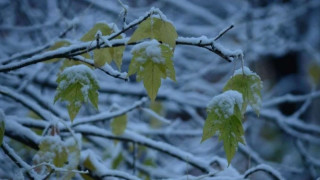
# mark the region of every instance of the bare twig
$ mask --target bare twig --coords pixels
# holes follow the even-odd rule
[[[230,25],[230,26],[220,32],[214,39],[214,41],[216,41],[220,38],[226,33],[234,27],[234,25]]]

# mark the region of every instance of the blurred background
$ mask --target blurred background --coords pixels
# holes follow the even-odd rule
[[[320,0],[212,0],[208,1],[186,0],[135,0],[137,1],[121,0],[128,7],[125,21],[130,22],[143,15],[153,7],[160,9],[174,25],[180,37],[216,37],[222,29],[235,25],[216,42],[231,50],[241,49],[244,53],[244,64],[258,74],[263,82],[263,105],[259,118],[249,109],[245,116],[244,124],[247,146],[240,147],[231,165],[241,173],[256,164],[265,163],[279,170],[286,179],[316,179],[320,173],[320,89]],[[165,79],[160,89],[157,103],[152,105],[152,109],[173,123],[167,127],[155,122],[139,111],[131,113],[128,128],[155,139],[169,143],[202,158],[224,157],[223,146],[215,137],[199,145],[203,124],[206,117],[205,107],[212,97],[221,93],[224,86],[235,70],[241,67],[241,59],[230,63],[213,53],[200,47],[177,45],[174,54],[177,83]],[[97,22],[115,23],[120,30],[123,26],[124,11],[118,0],[49,0],[45,1],[33,0],[0,0],[0,61],[2,65],[23,60],[31,55],[25,52],[31,51],[40,53],[48,48],[57,39],[69,39],[75,43]],[[59,62],[52,64],[37,64],[13,72],[0,74],[1,85],[17,88],[15,81],[20,80],[38,88],[41,95],[46,96],[49,102],[53,101],[56,74],[59,70]],[[101,73],[98,77],[103,88],[100,98],[100,111],[108,110],[112,104],[130,105],[138,98],[145,95],[142,83],[136,82],[134,77],[130,77],[130,82],[123,82]],[[188,174],[199,175],[197,171],[182,162],[163,154],[159,155],[151,150],[147,153],[152,159],[152,166],[167,171],[175,177]],[[25,116],[29,112],[1,95],[0,107],[4,109],[6,114]],[[125,52],[121,71],[127,72],[131,57],[129,46]],[[271,177],[262,172],[249,176],[253,179],[267,179]],[[87,107],[81,114],[94,114],[94,110]],[[23,52],[27,55],[16,58],[9,57]],[[125,34],[130,37],[134,29]],[[101,154],[115,153],[110,150]],[[119,165],[119,169],[128,167]],[[104,161],[112,161],[106,157]],[[4,166],[0,174],[5,172]],[[66,109],[61,109],[66,115]],[[155,175],[147,177],[154,179]],[[5,158],[0,158],[3,163]],[[115,64],[111,64],[115,69]]]

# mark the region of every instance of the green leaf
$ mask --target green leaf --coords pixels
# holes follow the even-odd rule
[[[154,101],[161,84],[161,78],[165,79],[165,78],[169,77],[171,79],[175,81],[175,72],[173,63],[172,59],[173,53],[167,45],[161,44],[155,40],[150,40],[152,41],[147,41],[139,44],[135,46],[132,50],[133,57],[129,66],[128,76],[137,73],[137,81],[143,81],[145,89],[146,89],[149,96],[152,101]]]
[[[73,120],[79,111],[81,107],[82,103],[86,103],[90,100],[94,107],[98,109],[98,92],[99,86],[94,75],[93,74],[92,70],[88,67],[84,65],[75,65],[77,66],[68,67],[58,76],[57,81],[58,85],[54,101],[55,102],[59,100],[63,101],[67,101],[68,103],[67,107],[70,119]]]
[[[0,108],[0,147],[2,144],[5,131],[5,121],[4,123],[5,116],[2,110]]]
[[[311,78],[314,84],[317,85],[320,83],[320,64],[318,63],[313,62],[313,63],[310,64],[309,67],[308,71]]]
[[[244,132],[241,121],[242,115],[240,109],[242,105],[242,96],[239,92],[230,90],[219,95],[214,97],[209,104],[207,110],[208,115],[203,128],[203,134],[201,142],[205,141],[213,136],[217,133],[220,141],[223,141],[225,153],[229,164],[234,156],[238,146],[239,141],[244,144],[244,140],[243,138]]]
[[[52,51],[58,49],[62,47],[66,47],[70,45],[71,43],[67,40],[60,40],[62,41],[58,41],[49,48],[48,51]],[[45,63],[52,63],[57,61],[61,59],[65,59],[63,58],[53,58],[53,59],[45,61]]]
[[[124,132],[127,126],[127,115],[123,115],[119,116],[113,119],[111,124],[112,132],[115,135],[122,135]]]
[[[174,49],[178,35],[175,28],[171,23],[158,18],[159,17],[149,17],[144,21],[140,24],[131,37],[128,43],[137,42],[141,40],[149,38],[151,39],[155,39],[162,42],[163,43],[169,45],[170,47]]]
[[[246,110],[248,103],[259,117],[259,113],[261,105],[262,100],[261,94],[262,86],[262,82],[260,78],[257,74],[252,72],[249,68],[245,67],[244,67],[243,71],[240,69],[236,71],[234,77],[233,75],[231,79],[229,79],[223,90],[224,91],[231,90],[235,90],[241,93],[242,93],[243,98],[244,102],[242,107],[241,110],[243,114]]]
[[[122,46],[118,46],[120,47],[113,47],[97,49],[93,50],[95,66],[99,67],[103,66],[106,62],[110,64],[113,59],[119,69],[121,68],[123,53],[126,47]],[[116,25],[109,25],[105,23],[96,23],[93,28],[88,31],[80,40],[85,42],[92,41],[96,41],[96,37],[95,36],[98,31],[102,32],[102,36],[106,36],[112,34],[115,30],[113,29],[116,29]],[[88,53],[84,53],[83,56],[88,59],[90,59],[90,57]],[[114,39],[120,39],[122,38],[121,34]],[[99,39],[100,42],[103,39]]]
[[[143,79],[144,87],[145,87],[150,98],[154,101],[156,97],[159,87],[160,89],[161,81],[161,72],[159,68],[156,63],[150,62],[148,62],[144,67],[143,75]]]

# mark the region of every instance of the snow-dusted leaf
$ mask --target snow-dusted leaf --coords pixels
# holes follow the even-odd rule
[[[5,121],[4,123],[5,116],[2,110],[0,108],[0,147],[2,144],[5,131]]]
[[[173,53],[167,45],[161,44],[155,40],[150,40],[152,41],[147,41],[134,46],[131,52],[134,55],[129,66],[128,76],[137,73],[137,80],[140,81],[142,80],[149,96],[151,100],[155,100],[158,90],[161,84],[161,78],[165,79],[165,78],[169,77],[171,79],[175,81],[175,72],[172,59]]]
[[[204,125],[203,131],[202,142],[210,138],[216,134],[218,134],[219,140],[223,141],[225,153],[229,164],[234,156],[238,146],[239,141],[244,144],[243,136],[244,132],[241,121],[242,115],[240,109],[242,105],[243,100],[242,99],[242,95],[236,91],[230,90],[214,97],[209,104],[207,110],[208,115]]]
[[[172,48],[174,49],[175,48],[176,40],[178,36],[175,28],[171,23],[157,17],[149,17],[144,21],[140,24],[131,37],[129,41],[129,43],[133,42],[137,42],[141,40],[149,38],[151,39],[155,39],[162,42],[163,43],[168,45]]]
[[[123,115],[119,116],[113,119],[111,123],[112,133],[115,135],[122,135],[124,132],[127,126],[127,115]]]
[[[81,107],[82,103],[86,103],[90,100],[94,107],[98,109],[98,92],[99,86],[95,76],[90,68],[84,65],[78,65],[66,68],[58,77],[57,80],[58,85],[54,101],[55,102],[58,100],[65,101],[69,101],[67,106],[69,114],[71,121],[75,118]]]
[[[73,136],[65,141],[61,140],[60,136],[56,135],[54,136],[47,136],[43,137],[39,145],[39,150],[35,155],[33,158],[33,164],[39,164],[44,162],[52,164],[57,167],[60,167],[67,170],[72,170],[77,169],[80,159],[80,148]],[[74,175],[74,173],[70,172],[66,172],[64,173],[56,175],[62,179],[71,179]],[[47,166],[39,166],[36,170],[39,172],[50,172],[51,168]]]
[[[256,114],[259,115],[262,100],[261,99],[262,82],[260,78],[256,73],[252,72],[249,68],[245,67],[242,69],[236,70],[234,75],[228,81],[223,90],[225,91],[230,90],[235,90],[241,93],[242,93],[243,98],[244,102],[242,107],[241,110],[243,114],[246,110],[248,103],[252,107]]]
[[[103,66],[106,62],[110,64],[114,59],[114,61],[118,67],[120,69],[122,62],[123,51],[125,50],[125,46],[120,46],[118,47],[114,47],[106,48],[96,49],[93,51],[94,61],[95,65],[99,67]],[[110,25],[105,23],[96,23],[93,28],[88,31],[80,40],[85,42],[92,41],[96,41],[96,35],[98,31],[100,31],[102,36],[106,36],[112,34],[117,28],[115,24]],[[85,56],[83,57],[90,58],[89,54],[87,53],[82,55]],[[123,37],[120,35],[116,37],[116,39],[120,39]],[[99,39],[100,42],[103,39]]]

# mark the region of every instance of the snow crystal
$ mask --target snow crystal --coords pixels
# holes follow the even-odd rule
[[[160,43],[156,40],[149,40],[151,41],[146,41],[138,44],[133,47],[131,51],[132,55],[134,53],[138,53],[142,50],[145,49],[145,53],[144,56],[143,56],[136,58],[136,60],[142,63],[146,62],[147,59],[151,59],[153,62],[158,63],[164,63],[165,61],[163,57],[162,56],[161,52]]]
[[[242,76],[242,74],[249,75],[256,75],[257,77],[257,74],[251,71],[248,67],[244,66],[242,67],[244,68],[241,68],[235,71],[234,74],[235,75],[241,74]]]
[[[243,104],[242,94],[237,91],[231,90],[229,90],[225,92],[212,98],[207,107],[210,112],[213,109],[216,114],[221,117],[222,115],[225,117],[223,118],[227,118],[232,115],[233,115],[234,111],[234,106],[236,103],[241,110],[242,102]],[[223,114],[220,114],[221,111]]]

